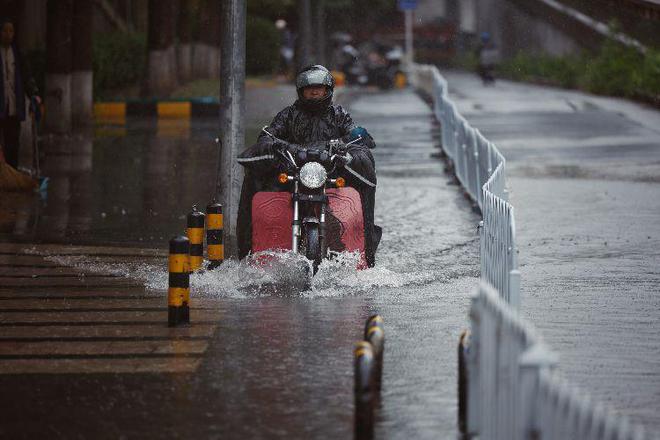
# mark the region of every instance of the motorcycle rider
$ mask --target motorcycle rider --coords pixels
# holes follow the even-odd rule
[[[334,79],[328,69],[320,65],[312,65],[301,69],[296,78],[297,100],[277,114],[267,129],[276,139],[263,132],[259,137],[256,143],[239,155],[238,162],[245,167],[245,177],[243,183],[238,215],[238,244],[239,258],[243,258],[251,251],[251,205],[254,194],[260,191],[282,191],[277,185],[277,174],[283,171],[279,155],[273,154],[277,150],[288,150],[294,157],[301,145],[339,139],[347,142],[362,137],[359,141],[346,147],[345,154],[338,156],[336,163],[339,169],[339,175],[345,178],[347,186],[353,187],[360,193],[363,211],[365,232],[365,255],[368,266],[373,267],[375,263],[375,254],[381,235],[381,228],[374,224],[374,213],[376,181],[375,162],[370,150],[375,144],[372,138],[364,128],[356,127],[349,113],[340,106],[332,104],[334,88]]]
[[[483,32],[480,37],[480,42],[476,49],[476,56],[478,61],[477,72],[481,79],[484,85],[494,84],[495,80],[494,72],[499,53],[488,32]]]

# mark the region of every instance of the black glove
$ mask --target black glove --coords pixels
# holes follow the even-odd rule
[[[333,159],[334,163],[338,166],[343,167],[347,165],[351,162],[352,158],[351,154],[347,152],[344,154],[334,154]]]
[[[275,141],[273,145],[274,150],[275,149],[283,152],[287,151],[289,152],[295,157],[300,147],[299,145],[292,143],[291,143],[284,141]]]

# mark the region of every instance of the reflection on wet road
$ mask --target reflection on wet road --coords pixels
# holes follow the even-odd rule
[[[55,382],[46,375],[0,376],[0,385],[11,395],[30,395],[30,401],[18,400],[10,405],[8,433],[17,428],[29,413],[38,416],[53,432],[137,436],[230,437],[350,437],[352,432],[353,385],[352,346],[360,337],[365,319],[374,312],[384,316],[387,337],[381,406],[377,415],[377,437],[449,438],[455,435],[456,407],[455,346],[459,332],[467,325],[468,297],[478,278],[477,215],[442,170],[442,163],[430,157],[434,151],[430,110],[411,90],[380,93],[348,93],[345,97],[354,120],[368,128],[378,144],[375,154],[379,178],[376,200],[376,221],[384,230],[375,268],[358,272],[350,260],[324,265],[309,290],[291,295],[261,288],[278,283],[291,286],[290,269],[267,274],[233,261],[215,272],[193,275],[191,296],[198,306],[219,311],[215,329],[193,374],[134,374],[60,375]],[[164,240],[183,228],[185,214],[192,204],[206,205],[215,177],[214,121],[193,121],[188,137],[160,131],[158,126],[141,120],[115,136],[110,131],[94,139],[82,182],[70,167],[50,168],[60,203],[53,207],[50,196],[37,214],[50,219],[48,223],[34,222],[35,213],[29,213],[31,228],[16,234],[16,222],[3,228],[4,238],[65,243],[122,244],[164,248]],[[104,254],[59,255],[56,250],[37,246],[30,253],[44,258],[44,265],[51,264],[111,277],[104,288],[91,277],[84,284],[112,295],[163,298],[163,307],[154,313],[164,315],[165,259],[111,258]],[[43,320],[47,313],[62,313],[66,303],[47,301],[47,307],[33,305],[29,315],[11,318],[11,328],[19,334],[28,321],[54,330],[59,327]],[[128,332],[110,335],[122,350],[131,350],[126,341],[136,337],[133,327],[146,325],[114,316]],[[94,320],[106,315],[99,310],[97,315],[85,315],[90,329],[107,333]],[[100,309],[112,309],[111,301],[82,293]],[[21,295],[36,295],[39,289],[28,281],[20,289]],[[62,287],[56,295],[71,296],[81,288]],[[8,321],[12,312],[0,310],[0,320]],[[168,360],[173,348],[158,346]],[[129,284],[111,288],[117,278]],[[189,359],[198,355],[182,353],[177,359]],[[54,342],[52,350],[68,350]],[[58,342],[68,343],[64,332]],[[93,351],[88,358],[99,358]]]

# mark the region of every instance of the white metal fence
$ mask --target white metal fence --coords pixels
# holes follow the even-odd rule
[[[533,327],[520,318],[518,312],[520,301],[520,273],[518,269],[514,213],[505,186],[505,158],[494,145],[468,123],[448,96],[447,82],[435,67],[415,65],[412,71],[412,83],[432,98],[435,117],[440,122],[442,147],[453,165],[455,174],[467,193],[479,205],[483,217],[480,230],[481,285],[471,304],[471,338],[463,351],[466,367],[467,404],[466,435],[484,440],[641,440],[645,437],[640,427],[632,428],[626,419],[605,410],[576,389],[568,385],[554,370],[557,364],[557,356],[548,349]]]
[[[482,283],[477,293],[473,296],[470,313],[472,326],[470,340],[466,355],[468,384],[467,415],[467,436],[478,436],[480,440],[641,440],[645,438],[641,427],[632,427],[626,418],[617,415],[592,402],[586,395],[566,383],[556,371],[557,356],[548,349],[532,326],[519,317],[518,312],[511,308],[487,283]]]
[[[446,81],[434,66],[416,66],[413,72],[413,83],[432,98],[435,117],[441,123],[441,136],[442,148],[453,164],[455,175],[469,196],[481,209],[483,220],[480,226],[481,260],[481,279],[491,284],[511,306],[518,308],[520,303],[520,274],[518,270],[517,253],[515,242],[515,225],[513,207],[507,202],[508,196],[505,184],[505,158],[494,145],[489,141],[459,113],[455,104],[448,96],[448,86]]]

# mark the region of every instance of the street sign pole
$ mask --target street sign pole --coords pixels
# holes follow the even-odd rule
[[[398,0],[397,4],[399,10],[404,12],[405,26],[405,68],[407,72],[410,72],[414,60],[413,51],[413,10],[417,8],[417,0]]]
[[[405,36],[406,58],[406,68],[409,73],[412,67],[413,59],[413,9],[407,9],[404,11],[405,19]]]

